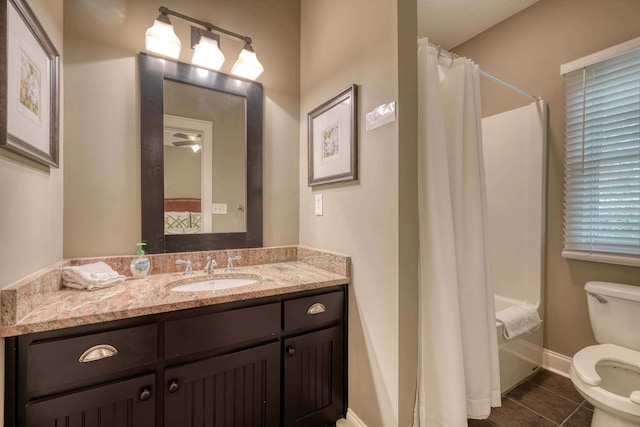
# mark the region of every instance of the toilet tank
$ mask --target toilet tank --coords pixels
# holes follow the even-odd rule
[[[640,286],[636,286],[604,282],[589,282],[584,286],[587,293],[588,309],[592,328],[596,341],[601,344],[609,343],[640,351]]]

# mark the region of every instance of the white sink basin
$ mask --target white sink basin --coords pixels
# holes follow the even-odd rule
[[[257,282],[258,280],[247,278],[221,278],[217,279],[210,279],[188,283],[187,283],[170,288],[171,291],[182,292],[212,291],[226,289],[236,288],[250,285]]]

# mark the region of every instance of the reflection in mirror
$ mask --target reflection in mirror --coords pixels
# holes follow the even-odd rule
[[[164,86],[164,142],[165,234],[246,232],[246,113],[245,98],[213,90],[209,90],[165,79]]]
[[[142,237],[151,253],[251,247],[262,247],[262,134],[263,90],[261,84],[140,53],[142,197]]]

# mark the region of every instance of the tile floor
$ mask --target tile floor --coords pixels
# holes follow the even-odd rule
[[[526,380],[510,391],[504,394],[502,398],[502,407],[492,409],[490,417],[486,420],[469,420],[468,427],[548,427],[556,426],[577,427],[589,427],[593,413],[593,407],[583,399],[573,386],[571,380],[546,370],[540,369]]]

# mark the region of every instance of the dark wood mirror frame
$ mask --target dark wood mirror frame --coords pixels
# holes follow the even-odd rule
[[[140,99],[141,117],[141,185],[142,241],[147,242],[146,253],[178,252],[259,247],[263,245],[262,149],[263,145],[263,86],[259,83],[233,77],[219,72],[204,70],[190,65],[140,53],[139,58]],[[173,235],[164,235],[164,169],[163,148],[164,110],[163,89],[165,79],[244,97],[246,98],[247,207],[246,232]]]

